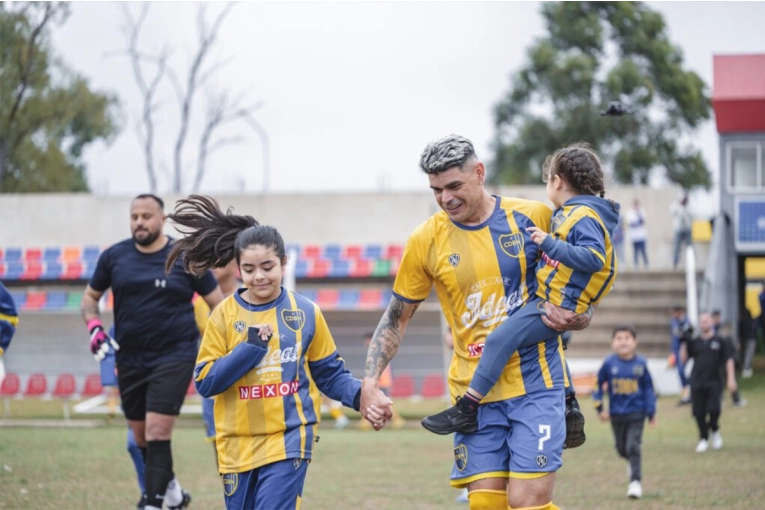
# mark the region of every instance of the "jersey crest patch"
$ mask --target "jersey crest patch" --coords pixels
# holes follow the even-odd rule
[[[229,497],[233,495],[236,491],[238,487],[238,473],[227,473],[223,475],[222,479],[224,487],[224,491],[225,495]]]
[[[463,443],[454,448],[455,464],[458,470],[462,472],[467,466],[468,456],[468,452],[467,448]]]
[[[290,329],[296,333],[302,329],[306,321],[305,314],[303,310],[281,310],[282,318],[286,326]]]
[[[540,468],[544,468],[546,465],[548,461],[548,459],[546,455],[538,455],[536,458],[536,462]]]
[[[454,253],[449,256],[448,261],[453,267],[455,267],[459,264],[460,260],[460,255],[456,253]]]
[[[245,321],[237,321],[233,324],[234,330],[238,333],[243,333],[246,328],[246,324]]]
[[[522,234],[518,232],[514,233],[501,235],[498,239],[501,248],[504,253],[513,258],[518,258],[523,251],[524,245],[524,238]]]

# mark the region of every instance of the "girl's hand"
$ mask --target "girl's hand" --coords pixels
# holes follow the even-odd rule
[[[547,233],[537,227],[528,227],[525,231],[530,232],[531,236],[531,240],[537,245],[541,245],[544,240],[548,237]]]

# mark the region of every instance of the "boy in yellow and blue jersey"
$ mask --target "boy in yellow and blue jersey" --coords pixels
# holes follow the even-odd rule
[[[630,481],[627,495],[634,500],[642,496],[641,452],[644,423],[647,417],[651,426],[656,426],[656,397],[651,376],[648,370],[647,360],[636,352],[638,341],[633,327],[624,325],[616,328],[612,336],[612,348],[614,353],[606,358],[598,372],[596,384],[592,394],[592,399],[602,422],[611,421],[617,453],[629,462]],[[604,410],[604,386],[609,398],[609,411]]]
[[[532,346],[543,340],[557,338],[560,333],[543,322],[547,307],[558,307],[578,315],[588,314],[612,288],[617,269],[617,263],[610,237],[618,221],[618,204],[604,198],[604,185],[602,166],[596,154],[585,145],[574,145],[559,150],[546,159],[543,169],[543,176],[547,183],[548,196],[557,209],[552,218],[551,234],[547,235],[545,225],[523,225],[524,230],[531,234],[530,250],[542,249],[535,275],[528,275],[536,282],[535,291],[520,307],[508,309],[508,320],[499,325],[486,340],[482,356],[467,390],[454,406],[440,413],[425,418],[422,423],[425,428],[440,435],[455,432],[470,433],[478,429],[478,407],[499,380],[506,365],[520,348]],[[573,448],[584,442],[583,416],[579,413],[567,417],[581,416],[580,423],[571,424],[578,436],[578,441],[566,445]],[[521,237],[500,242],[502,246],[522,243]]]
[[[201,272],[213,266],[222,268],[234,258],[238,264],[244,286],[214,309],[207,323],[195,366],[195,386],[203,397],[215,397],[214,411],[219,471],[223,475],[224,498],[227,509],[299,509],[308,465],[312,457],[320,415],[320,391],[349,407],[359,410],[360,382],[346,370],[323,315],[315,303],[281,287],[286,258],[284,241],[274,227],[259,225],[253,217],[222,212],[216,201],[208,197],[194,195],[178,202],[175,213],[168,216],[184,228],[188,235],[176,244],[166,263],[170,266],[181,257],[186,269],[192,273]]]

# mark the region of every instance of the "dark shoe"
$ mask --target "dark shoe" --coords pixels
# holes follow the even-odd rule
[[[574,398],[566,399],[566,411],[565,415],[566,427],[566,436],[564,444],[564,449],[569,449],[578,447],[585,443],[586,438],[584,430],[585,418],[579,407],[578,401]]]
[[[190,493],[182,489],[182,497],[183,497],[182,501],[179,505],[175,506],[167,506],[168,510],[182,510],[187,508],[190,504],[192,499]]]
[[[140,501],[136,504],[136,508],[139,510],[144,510],[145,507],[147,503],[147,497],[146,493],[144,493],[139,500]]]
[[[687,405],[691,404],[691,399],[689,398],[683,398],[678,401],[677,406],[680,406]]]
[[[478,428],[477,411],[470,408],[463,398],[458,397],[455,405],[444,411],[427,417],[422,420],[423,427],[432,432],[441,435],[446,435],[454,432],[471,433],[475,432]]]

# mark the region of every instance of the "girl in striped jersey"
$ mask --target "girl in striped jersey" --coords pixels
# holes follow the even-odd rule
[[[281,287],[286,258],[284,241],[275,228],[258,224],[254,218],[221,211],[216,201],[208,197],[192,195],[178,203],[170,218],[185,229],[186,237],[176,243],[168,259],[168,267],[182,255],[184,267],[195,275],[213,267],[223,267],[233,259],[237,261],[244,286],[219,304],[209,317],[196,362],[195,385],[202,397],[215,397],[214,414],[219,470],[223,476],[224,496],[227,509],[299,509],[307,467],[311,459],[320,415],[321,392],[349,407],[359,410],[360,383],[345,367],[322,313],[315,303]],[[382,413],[372,415],[380,419],[373,424],[377,430],[383,426]]]
[[[541,319],[552,306],[562,309],[565,313],[584,317],[592,313],[595,307],[609,292],[613,285],[617,270],[617,261],[611,241],[611,235],[618,221],[619,204],[604,198],[604,176],[601,163],[594,151],[584,144],[576,144],[557,151],[546,159],[543,166],[543,180],[547,185],[548,196],[555,207],[550,234],[536,227],[527,228],[532,240],[542,251],[536,271],[537,292],[522,307],[514,309],[506,320],[487,337],[481,358],[465,395],[450,409],[423,419],[423,426],[434,433],[445,434],[456,432],[470,433],[478,428],[478,406],[483,398],[494,386],[511,357],[520,349],[557,336],[561,333],[547,326]],[[575,447],[584,442],[584,421],[581,412],[571,413],[567,410],[567,428],[574,431],[572,443],[567,438],[567,447]],[[581,423],[568,423],[577,419]]]

